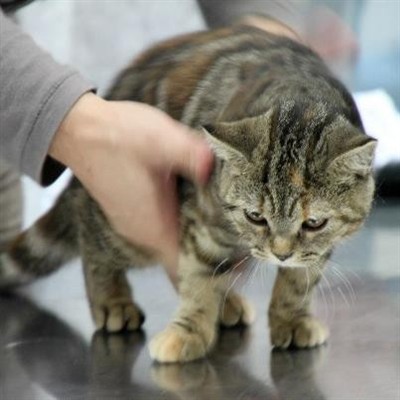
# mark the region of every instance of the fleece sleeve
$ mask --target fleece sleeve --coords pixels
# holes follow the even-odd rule
[[[69,67],[58,64],[50,55],[36,45],[32,38],[25,33],[0,11],[0,157],[4,159],[17,170],[29,176],[42,185],[47,185],[53,182],[65,168],[47,155],[52,139],[65,116],[77,100],[85,93],[94,89],[93,85],[84,80],[76,71]]]

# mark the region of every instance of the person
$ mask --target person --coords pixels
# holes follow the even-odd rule
[[[0,154],[1,164],[0,179],[2,232],[3,242],[10,239],[19,228],[20,207],[18,181],[15,170],[28,175],[43,186],[53,183],[66,167],[70,168],[101,207],[115,230],[131,242],[159,251],[166,265],[171,279],[175,280],[178,239],[178,221],[175,176],[179,174],[199,184],[205,184],[212,168],[213,155],[207,144],[196,134],[158,109],[140,103],[107,101],[94,94],[95,88],[70,67],[59,65],[0,10],[0,64],[1,82],[0,105]],[[0,0],[0,5],[7,10],[27,1]]]

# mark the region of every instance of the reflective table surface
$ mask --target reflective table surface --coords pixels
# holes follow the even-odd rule
[[[315,311],[330,328],[332,336],[326,345],[310,350],[274,351],[269,344],[266,311],[275,272],[274,267],[262,266],[241,283],[239,290],[247,295],[257,307],[258,317],[254,325],[247,329],[222,330],[216,348],[207,359],[183,365],[158,365],[151,362],[146,346],[149,339],[166,325],[177,303],[177,297],[160,268],[131,272],[130,278],[138,302],[146,312],[147,318],[142,331],[129,334],[113,334],[95,333],[90,317],[79,262],[73,263],[47,279],[35,283],[15,294],[0,296],[0,400],[59,400],[190,399],[217,400],[221,399],[366,400],[395,400],[400,398],[400,308],[399,304],[400,272],[400,206],[392,203],[377,205],[371,217],[362,231],[336,251],[315,297]]]

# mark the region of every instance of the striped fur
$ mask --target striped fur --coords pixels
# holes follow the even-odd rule
[[[206,188],[197,188],[185,181],[180,183],[181,215],[181,250],[179,262],[179,289],[181,300],[177,314],[167,329],[154,338],[150,346],[151,357],[162,362],[183,362],[205,356],[215,341],[217,321],[229,326],[252,321],[252,312],[243,298],[225,293],[234,278],[228,273],[252,257],[280,264],[269,312],[272,344],[286,348],[291,344],[309,348],[326,340],[327,331],[310,313],[311,289],[319,280],[324,264],[336,243],[360,227],[370,209],[374,187],[371,171],[375,142],[365,135],[357,110],[349,93],[330,73],[316,54],[299,43],[252,28],[238,25],[230,28],[187,35],[160,44],[142,55],[120,74],[108,95],[107,99],[142,101],[158,107],[177,119],[199,130],[214,148],[217,159],[211,182]],[[52,211],[12,243],[8,253],[2,255],[0,267],[0,287],[46,274],[79,253],[83,260],[89,300],[97,326],[113,331],[138,328],[144,319],[140,310],[134,303],[123,271],[130,265],[145,266],[155,262],[154,256],[126,242],[112,231],[100,209],[75,178]],[[322,221],[317,229],[306,225],[310,220]],[[255,214],[260,221],[251,220]]]
[[[11,287],[26,283],[39,277],[47,275],[75,257],[79,256],[79,248],[77,238],[77,227],[74,218],[74,213],[72,201],[72,190],[67,190],[60,197],[57,203],[49,212],[37,221],[37,223],[14,239],[8,247],[7,252],[0,254],[0,289],[3,287]]]

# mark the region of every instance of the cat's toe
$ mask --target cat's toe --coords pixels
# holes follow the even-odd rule
[[[311,316],[305,316],[298,319],[297,323],[294,330],[294,336],[293,341],[295,346],[300,348],[313,347],[320,345],[326,342],[329,335],[328,330],[320,321],[315,318]]]
[[[280,348],[288,348],[290,345],[301,348],[311,348],[325,343],[329,335],[328,330],[319,320],[311,316],[302,316],[290,322],[277,324],[271,326],[271,342],[273,346]]]
[[[292,341],[293,336],[292,329],[290,325],[282,324],[281,325],[277,325],[273,327],[271,327],[270,334],[271,344],[275,347],[284,349],[288,348]]]
[[[149,346],[150,354],[152,359],[161,363],[187,362],[202,358],[206,355],[210,347],[212,346],[214,339],[208,340],[198,333],[193,331],[189,331],[183,328],[177,326],[171,325],[152,339]]]
[[[93,308],[93,315],[97,329],[103,329],[109,332],[118,332],[124,330],[134,331],[140,328],[144,321],[144,315],[140,308],[135,304],[130,301],[129,302],[125,302],[96,305]]]
[[[134,331],[139,329],[143,324],[145,320],[145,316],[141,309],[135,304],[131,304],[124,307],[124,315],[126,323],[125,328],[129,331]]]
[[[253,306],[243,297],[235,293],[230,293],[222,304],[220,316],[220,324],[225,327],[232,327],[240,325],[244,325],[247,326],[253,323],[255,319],[255,310]]]

